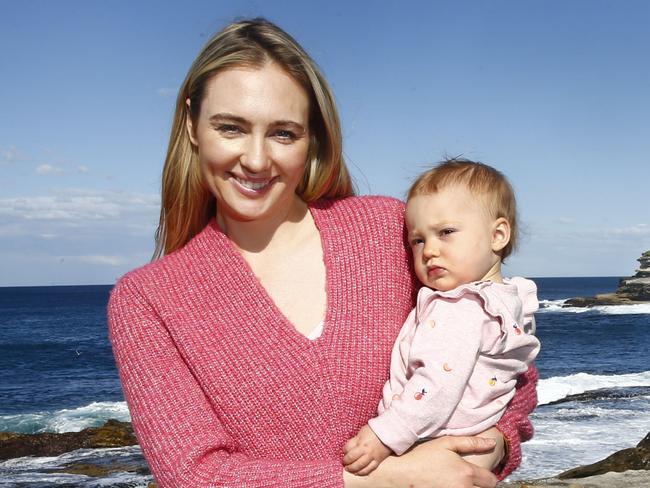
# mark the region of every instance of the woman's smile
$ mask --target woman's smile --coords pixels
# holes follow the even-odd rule
[[[244,194],[252,197],[264,195],[270,188],[272,184],[277,181],[278,177],[259,179],[251,179],[237,176],[231,173],[231,180],[238,190]]]

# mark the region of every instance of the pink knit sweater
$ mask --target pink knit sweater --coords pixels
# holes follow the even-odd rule
[[[403,203],[375,196],[312,203],[311,212],[322,238],[327,284],[327,309],[322,336],[312,342],[298,332],[280,312],[246,263],[214,221],[180,250],[124,276],[112,291],[109,307],[110,337],[138,441],[160,487],[342,487],[342,447],[375,413],[388,372],[392,345],[413,304],[415,285],[403,239]],[[509,444],[509,455],[499,474],[503,477],[521,462],[520,442],[531,437],[532,427],[526,416],[536,404],[534,367],[520,379],[518,391],[498,426]]]

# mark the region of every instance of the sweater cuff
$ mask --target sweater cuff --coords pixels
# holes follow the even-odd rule
[[[522,459],[521,442],[517,427],[512,425],[514,423],[510,422],[508,423],[499,423],[495,426],[502,434],[504,438],[505,448],[505,452],[503,460],[493,471],[499,480],[503,480],[507,476],[517,469],[520,464]]]
[[[369,420],[368,425],[382,442],[388,447],[397,455],[401,455],[405,452],[418,440],[418,436],[412,432],[397,414],[393,410],[388,409],[378,416]]]

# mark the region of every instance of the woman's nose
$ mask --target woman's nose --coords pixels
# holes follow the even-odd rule
[[[240,163],[245,169],[253,173],[259,173],[269,168],[270,159],[266,145],[266,141],[264,137],[252,136],[247,141],[240,157]]]

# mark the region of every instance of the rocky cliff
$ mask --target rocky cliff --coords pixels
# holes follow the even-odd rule
[[[645,251],[638,260],[640,264],[640,266],[635,275],[620,280],[618,289],[613,293],[597,295],[594,297],[578,297],[569,299],[564,303],[563,307],[588,307],[598,305],[615,305],[630,304],[650,302],[650,251]]]

